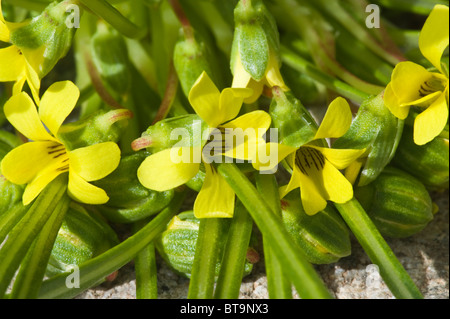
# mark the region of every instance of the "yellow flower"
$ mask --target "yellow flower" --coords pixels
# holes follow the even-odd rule
[[[192,88],[189,95],[189,100],[196,113],[208,124],[208,137],[214,134],[214,139],[197,143],[190,147],[174,147],[155,153],[144,160],[138,170],[138,178],[145,187],[158,191],[163,191],[175,188],[187,182],[199,172],[201,165],[204,165],[206,173],[204,183],[194,203],[194,213],[197,218],[223,218],[232,217],[234,212],[235,193],[220,174],[218,174],[213,163],[215,158],[210,156],[210,150],[217,151],[214,155],[216,159],[224,157],[253,161],[256,155],[258,146],[265,142],[262,137],[269,127],[272,119],[266,112],[256,111],[246,114],[235,119],[239,112],[244,99],[253,93],[250,89],[227,88],[220,92],[204,71]],[[188,161],[174,161],[174,155],[186,151],[190,155]],[[227,134],[237,131],[238,143],[228,143]],[[253,130],[256,134],[243,136],[237,129],[242,129],[241,133]],[[199,153],[198,160],[193,160]]]
[[[7,179],[16,184],[27,184],[23,196],[23,203],[27,205],[36,198],[43,189],[54,179],[59,175],[65,173],[69,173],[68,190],[69,195],[77,201],[89,204],[101,204],[107,202],[109,198],[103,190],[88,183],[102,178],[109,174],[118,166],[120,159],[120,150],[116,144],[112,142],[101,143],[69,151],[62,142],[58,139],[57,134],[63,122],[75,107],[80,93],[78,88],[70,80],[53,84],[44,94],[38,112],[33,101],[27,93],[21,92],[11,97],[4,105],[5,116],[16,129],[30,140],[9,152],[3,159],[1,163],[1,172]]]
[[[276,57],[270,49],[269,56],[269,60],[264,77],[260,81],[256,81],[244,68],[241,62],[239,54],[236,56],[233,68],[233,76],[234,74],[232,85],[233,88],[250,88],[253,90],[253,94],[249,98],[244,99],[244,103],[253,103],[259,98],[262,93],[265,85],[266,86],[271,88],[276,86],[281,88],[284,91],[288,91],[289,89],[284,82],[279,69],[279,65],[278,61]]]
[[[404,119],[408,116],[411,105],[424,110],[415,118],[414,125],[414,140],[416,144],[421,145],[428,143],[441,133],[448,121],[448,97],[449,83],[447,70],[444,70],[441,64],[441,60],[444,50],[449,46],[449,7],[441,5],[436,5],[430,14],[424,25],[419,38],[419,47],[422,53],[439,72],[431,72],[420,65],[409,61],[399,63],[395,68],[392,74],[391,81],[386,88],[384,96],[384,100],[386,105],[394,115],[400,119]]]
[[[26,56],[20,48],[13,44],[5,48],[0,49],[0,82],[15,82],[13,89],[13,95],[22,91],[25,82],[27,82],[30,88],[35,101],[39,101],[40,78],[39,78],[37,66],[43,62],[43,54],[35,54],[31,56]],[[6,22],[3,16],[1,8],[1,0],[0,1],[0,41],[3,42],[10,43],[10,34],[13,30],[26,24],[27,23],[16,23]]]
[[[340,149],[335,149],[319,146],[318,140],[326,138],[337,138],[343,135],[349,129],[352,119],[350,108],[346,100],[342,98],[337,98],[330,104],[325,116],[313,140],[310,142],[298,148],[282,144],[278,144],[278,162],[286,158],[288,164],[292,170],[292,175],[288,184],[280,188],[280,197],[282,198],[295,188],[300,188],[300,193],[303,206],[307,215],[313,215],[325,208],[328,200],[338,203],[344,203],[353,198],[353,189],[352,185],[343,175],[340,171],[348,166],[363,154],[366,150]],[[255,168],[261,170],[263,166],[261,163],[255,162],[254,164]],[[266,144],[267,152],[273,147],[270,142]]]

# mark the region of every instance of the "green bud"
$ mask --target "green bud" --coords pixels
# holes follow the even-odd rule
[[[139,181],[137,177],[137,170],[141,163],[149,155],[145,152],[136,152],[134,154],[123,156],[116,170],[106,177],[98,181],[92,182],[96,186],[102,188],[106,192],[110,199],[106,204],[96,206],[96,210],[98,211],[110,221],[118,223],[129,223],[137,221],[155,214],[159,212],[170,203],[174,194],[173,190],[163,192],[159,192],[145,188]]]
[[[345,135],[338,139],[333,144],[333,148],[344,149],[366,149],[366,154],[365,163],[361,172],[358,185],[362,186],[366,185],[375,180],[385,167],[392,159],[395,154],[398,145],[403,131],[404,121],[397,118],[393,115],[385,105],[382,94],[371,97],[365,100],[361,105],[355,118],[352,123],[350,128]]]
[[[97,29],[92,38],[91,44],[92,60],[107,90],[116,100],[119,100],[130,91],[131,75],[129,65],[129,60],[127,46],[124,39],[119,33],[119,32],[103,23],[99,22],[97,25]]]
[[[191,114],[168,118],[162,120],[151,126],[142,134],[141,138],[136,139],[132,144],[132,148],[136,151],[145,148],[153,153],[176,146],[177,147],[201,146],[206,142],[204,135],[208,128],[207,124],[197,115]]]
[[[127,121],[122,121],[132,117],[132,113],[126,109],[120,109],[108,111],[102,109],[93,113],[87,117],[74,122],[63,125],[58,132],[58,137],[68,150],[71,150],[103,142],[111,141],[116,142],[120,139],[128,123]]]
[[[351,255],[351,245],[349,232],[347,226],[333,206],[329,205],[323,210],[316,214],[311,216],[306,214],[303,208],[300,198],[296,192],[291,192],[286,197],[281,200],[282,214],[282,219],[287,230],[291,236],[305,254],[308,261],[315,264],[327,264],[336,262],[341,258]]]
[[[278,129],[278,142],[284,144],[294,147],[299,147],[311,141],[314,137],[317,131],[317,125],[313,118],[300,101],[293,96],[291,92],[284,92],[277,87],[273,87],[273,98],[271,103],[269,112],[272,118],[274,128]]]
[[[420,146],[415,144],[413,140],[413,128],[409,126],[405,126],[402,138],[394,158],[392,164],[401,169],[407,172],[421,181],[428,189],[437,190],[448,189],[449,185],[449,150],[448,127],[446,129],[446,136],[439,136],[428,143]]]
[[[20,27],[12,30],[10,37],[11,42],[19,48],[33,68],[41,78],[48,74],[53,68],[59,60],[65,56],[71,47],[73,38],[77,25],[74,20],[78,21],[82,12],[79,6],[76,5],[70,0],[59,2],[56,1],[52,3],[38,16],[34,18]]]
[[[241,0],[236,7],[234,12],[235,22],[235,29],[232,47],[231,69],[234,71],[237,57],[239,57],[242,65],[246,72],[250,74],[254,80],[259,81],[263,79],[269,66],[270,54],[274,55],[279,64],[280,60],[279,53],[279,35],[275,19],[267,9],[262,0]]]
[[[119,243],[116,233],[112,229],[106,222],[97,216],[87,211],[79,204],[72,202],[64,218],[53,247],[46,272],[47,276],[53,276],[60,273],[69,271],[75,266],[77,266],[88,260],[97,256]]]
[[[214,73],[210,62],[210,53],[208,47],[204,41],[200,40],[198,36],[186,39],[177,42],[174,49],[174,66],[178,76],[183,91],[185,96],[189,96],[189,93],[193,85],[202,73],[205,72],[213,79],[214,83],[218,83],[214,78]]]
[[[356,187],[354,191],[355,196],[360,202],[382,235],[393,237],[408,237],[422,230],[433,218],[433,205],[429,193],[420,181],[408,174],[398,169],[391,167],[387,167],[378,177],[374,182],[362,187]]]
[[[183,276],[190,278],[192,267],[194,260],[196,245],[198,237],[200,220],[194,217],[193,211],[187,211],[175,216],[168,225],[166,230],[156,239],[155,246],[164,260],[174,271]],[[251,273],[253,266],[247,259],[244,270],[244,276]],[[222,257],[226,241],[226,237],[219,241],[224,244],[220,248],[218,255]],[[221,264],[220,262],[221,258],[218,258],[219,261],[216,266],[215,271],[217,277],[219,274]],[[229,227],[231,221],[228,221],[225,227]],[[226,236],[227,231],[220,233]],[[249,248],[252,254],[255,252]]]

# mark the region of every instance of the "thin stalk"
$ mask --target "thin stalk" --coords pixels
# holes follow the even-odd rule
[[[286,274],[292,281],[300,296],[305,299],[319,299],[332,298],[327,288],[311,264],[307,262],[303,254],[293,241],[284,226],[280,218],[275,215],[264,199],[254,186],[235,164],[227,163],[218,165],[218,171],[225,179],[235,192],[250,214],[263,235],[272,243],[273,251],[276,257],[285,268]]]
[[[213,297],[216,269],[218,258],[219,248],[221,243],[220,240],[223,236],[223,227],[226,220],[221,218],[205,218],[200,221],[199,231],[191,274],[188,295],[188,299],[212,299]]]
[[[135,267],[136,281],[136,299],[157,299],[158,295],[157,284],[157,273],[156,260],[155,247],[153,243],[150,243],[137,254],[134,260]],[[140,222],[135,225],[136,232],[142,228],[143,224]]]
[[[59,200],[65,195],[67,186],[67,175],[60,175],[45,188],[31,205],[26,214],[10,232],[3,246],[0,250],[0,298],[2,298],[20,264],[27,253],[30,247],[42,228],[53,213],[58,204]]]
[[[249,245],[253,225],[253,221],[247,210],[243,207],[242,203],[238,202],[235,211],[231,225],[229,230],[228,237],[223,256],[219,275],[216,286],[214,297],[217,299],[237,299],[239,296],[239,292],[242,281],[245,264],[246,260],[246,256]]]
[[[51,278],[43,282],[38,298],[45,299],[68,298],[73,298],[85,290],[103,281],[105,277],[117,270],[132,260],[137,254],[154,240],[165,228],[170,219],[177,213],[181,206],[184,199],[184,192],[176,192],[175,196],[171,203],[149,223],[136,233],[121,243],[110,249],[104,253],[78,266],[79,276],[79,288],[67,288],[66,281],[71,274],[71,272],[64,273]]]
[[[18,203],[1,214],[0,219],[0,243],[2,243],[8,234],[11,229],[15,226],[26,213],[28,209],[27,207],[22,205],[22,203]]]
[[[103,19],[118,31],[125,36],[129,38],[139,39],[145,36],[147,32],[147,29],[137,26],[121,14],[118,10],[105,0],[79,0],[80,3],[87,8],[92,12],[99,17]]]
[[[267,238],[263,237],[263,243],[266,273],[269,297],[272,299],[292,299],[292,294],[291,283],[288,277],[283,270],[283,266],[276,257],[270,242]],[[256,185],[258,190],[265,199],[275,215],[281,217],[281,208],[278,184],[274,175],[264,174],[257,173],[256,176]]]
[[[61,198],[52,214],[39,234],[21,265],[19,272],[15,280],[11,295],[11,299],[33,299],[37,298],[46,270],[53,246],[65,215],[69,207],[70,198],[66,195]]]
[[[310,62],[300,56],[296,54],[285,46],[281,45],[281,55],[283,62],[298,71],[304,73],[310,77],[314,80],[322,84],[328,88],[345,97],[358,103],[361,103],[370,96],[368,94],[349,85],[321,71]]]
[[[373,263],[379,267],[382,278],[395,297],[399,299],[421,299],[424,297],[394,254],[362,207],[356,199],[353,199],[343,204],[334,204],[351,230]]]

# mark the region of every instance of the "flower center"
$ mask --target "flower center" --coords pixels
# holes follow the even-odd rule
[[[300,147],[296,152],[295,160],[295,164],[300,170],[304,174],[308,176],[315,171],[319,172],[323,170],[325,163],[325,158],[323,154],[315,148],[307,147]]]
[[[65,172],[69,170],[69,158],[66,149],[63,144],[57,143],[55,141],[55,143],[47,147],[47,152],[53,159],[54,160],[58,162],[58,166],[56,170],[61,172]]]
[[[218,156],[222,156],[225,152],[232,148],[227,138],[227,132],[226,128],[222,127],[217,127],[219,128],[214,128],[210,134],[209,138],[202,150],[203,156],[210,157],[208,158],[213,158]]]
[[[425,81],[421,86],[419,90],[419,96],[424,97],[435,92],[442,91],[444,91],[446,85],[445,80],[442,79],[435,76],[432,76],[429,80]]]

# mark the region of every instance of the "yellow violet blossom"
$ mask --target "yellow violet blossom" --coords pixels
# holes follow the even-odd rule
[[[4,113],[9,122],[30,141],[15,148],[4,157],[1,163],[1,172],[7,179],[16,184],[27,184],[23,196],[23,204],[27,205],[34,200],[45,187],[54,179],[61,174],[68,173],[68,194],[77,201],[89,204],[99,204],[106,203],[109,199],[105,191],[87,182],[98,180],[111,173],[118,166],[120,159],[120,150],[115,142],[105,142],[69,151],[58,138],[57,134],[63,122],[75,107],[80,94],[79,90],[70,80],[52,84],[42,97],[38,111],[33,101],[27,93],[21,92],[11,97],[4,105]]]
[[[448,121],[448,94],[449,87],[448,70],[444,70],[441,64],[441,60],[444,50],[449,46],[449,7],[442,5],[436,5],[422,28],[419,39],[419,47],[424,57],[436,68],[438,72],[432,72],[417,64],[409,61],[399,63],[395,68],[392,74],[391,81],[386,88],[384,96],[385,104],[398,119],[405,119],[408,115],[411,106],[416,106],[424,110],[414,120],[414,140],[416,144],[421,145],[428,143],[441,133]]]
[[[153,154],[146,158],[138,169],[138,178],[145,187],[158,191],[163,191],[172,189],[186,183],[198,173],[202,163],[206,173],[204,183],[194,203],[194,213],[197,218],[225,218],[232,217],[234,212],[235,194],[222,176],[218,174],[212,162],[214,161],[207,150],[211,146],[219,152],[214,155],[253,161],[256,154],[258,145],[265,143],[261,136],[270,128],[271,118],[265,111],[255,111],[236,118],[241,108],[244,99],[253,94],[250,89],[225,88],[221,93],[204,71],[190,91],[189,100],[195,111],[208,126],[208,137],[219,132],[223,139],[209,141],[187,148],[192,160],[195,153],[201,151],[201,160],[182,161],[178,162],[173,160],[173,153],[177,154],[186,149],[174,147]],[[247,129],[254,130],[257,134],[246,136],[241,144],[225,145],[227,131],[241,128],[244,133]]]
[[[17,94],[22,91],[25,82],[27,82],[31,90],[34,99],[38,102],[39,98],[40,80],[37,70],[38,70],[37,64],[38,66],[43,60],[42,54],[37,54],[31,59],[26,57],[22,50],[13,44],[5,48],[0,49],[0,82],[15,82],[13,89],[13,94]],[[0,41],[3,42],[10,43],[10,34],[13,30],[26,24],[27,23],[13,23],[5,21],[2,13],[1,0],[0,1]]]
[[[276,57],[270,49],[269,52],[269,60],[264,77],[260,81],[256,81],[245,69],[242,64],[238,53],[235,59],[233,69],[233,77],[232,88],[250,88],[253,90],[253,94],[249,98],[244,99],[244,103],[252,103],[256,101],[261,95],[265,86],[272,88],[273,87],[280,87],[284,91],[288,91],[289,89],[286,85],[283,79],[279,69],[279,65],[278,61]]]
[[[364,154],[365,150],[341,149],[335,149],[319,146],[318,140],[326,138],[337,138],[342,136],[349,129],[352,120],[352,116],[350,108],[346,100],[339,97],[330,104],[325,116],[312,141],[298,148],[282,144],[278,144],[278,162],[286,158],[288,164],[292,170],[292,175],[288,184],[280,188],[280,197],[282,198],[294,189],[300,188],[300,195],[305,212],[309,215],[313,215],[325,208],[328,200],[338,203],[344,203],[353,198],[353,189],[352,185],[344,176],[340,171],[348,166]],[[256,169],[261,169],[262,165],[257,162],[254,165]],[[267,151],[271,148],[270,143],[267,143]]]

